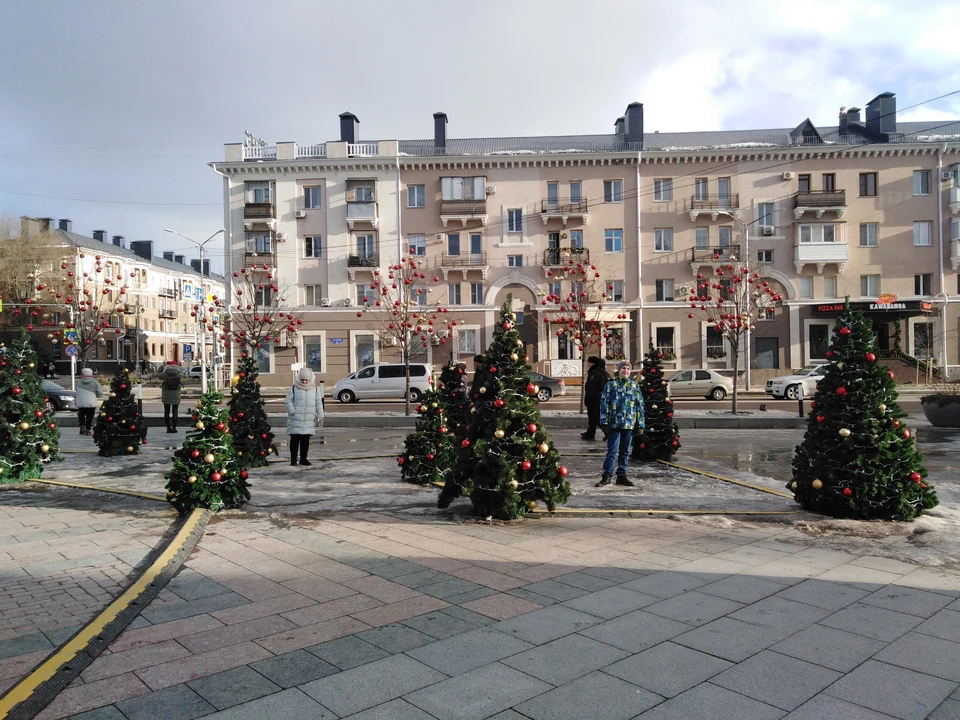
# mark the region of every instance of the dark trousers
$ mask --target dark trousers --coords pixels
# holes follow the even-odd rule
[[[178,420],[178,411],[179,405],[164,404],[164,420],[168,431],[176,429]]]
[[[79,427],[88,430],[92,429],[92,425],[95,408],[78,408],[78,415]]]
[[[300,462],[306,462],[311,435],[302,435],[294,434],[290,436],[291,463],[296,463],[298,458],[298,451]]]
[[[588,427],[584,434],[591,438],[595,437],[596,431],[599,426],[600,412],[600,407],[599,402],[587,402],[586,406],[588,418]]]

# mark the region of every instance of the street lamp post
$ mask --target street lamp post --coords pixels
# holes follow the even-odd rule
[[[205,335],[206,315],[204,312],[200,317],[200,349],[201,371],[201,393],[207,393],[207,385]],[[222,228],[218,230],[202,242],[198,242],[172,229],[164,228],[165,231],[179,236],[198,246],[199,250],[201,283],[201,295],[203,291],[204,263],[204,251],[205,245],[225,231]],[[205,300],[205,296],[201,301],[200,306],[202,310]]]

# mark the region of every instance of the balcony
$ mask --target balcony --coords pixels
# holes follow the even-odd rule
[[[799,192],[794,195],[794,218],[799,221],[806,212],[813,212],[819,220],[827,211],[835,212],[837,218],[841,218],[846,209],[845,190],[835,190],[833,191],[819,191]]]
[[[352,255],[348,256],[347,264],[348,268],[379,268],[379,257],[375,254],[364,254],[362,255]]]
[[[276,267],[276,259],[275,254],[271,251],[265,251],[248,250],[244,256],[244,268],[259,270]]]
[[[469,270],[477,270],[481,272],[483,278],[485,279],[489,268],[485,252],[475,253],[452,254],[444,251],[439,259],[435,260],[434,264],[440,268],[444,275],[446,281],[449,271],[462,271],[464,278]]]
[[[179,316],[175,309],[160,309],[159,312],[159,317],[162,319],[175,319]]]
[[[740,219],[740,208],[739,193],[720,195],[695,195],[691,196],[689,213],[691,222],[696,222],[700,214],[710,215],[712,220],[716,220],[721,215]]]
[[[956,271],[960,265],[960,238],[955,238],[951,240],[950,247],[950,261],[951,261],[953,270]]]
[[[460,222],[465,228],[470,220],[479,220],[481,226],[486,226],[488,217],[485,198],[478,200],[473,199],[467,200],[453,200],[445,199],[441,201],[440,216],[443,227],[447,227],[449,221]]]
[[[951,215],[956,215],[960,214],[960,188],[955,187],[950,189],[949,194],[949,210]]]
[[[296,148],[296,158],[326,158],[326,143],[322,143],[318,144],[308,145],[303,146],[297,145]]]
[[[579,263],[590,263],[589,249],[581,247],[562,247],[560,248],[550,248],[544,251],[542,265],[545,267],[568,267],[573,266]]]
[[[813,264],[817,265],[817,272],[821,274],[826,264],[836,264],[841,273],[848,259],[848,245],[844,242],[811,242],[795,244],[794,260],[796,271],[799,276],[805,264]]]
[[[168,287],[158,289],[158,294],[160,297],[175,298],[177,297],[177,293],[175,289]]]
[[[378,210],[376,202],[372,202],[352,201],[348,199],[347,206],[347,223],[350,230],[354,230],[356,226],[378,228]]]
[[[252,161],[277,160],[277,146],[258,145],[250,147],[243,146],[243,161]]]
[[[275,219],[275,206],[270,202],[263,202],[257,203],[253,202],[249,202],[244,205],[244,220],[253,220],[266,221]]]
[[[544,226],[552,219],[560,219],[565,227],[570,218],[577,218],[585,224],[589,216],[588,201],[583,198],[572,199],[566,198],[546,198],[541,200],[539,212]]]
[[[366,142],[364,143],[347,143],[347,157],[379,157],[379,142]]]
[[[700,267],[707,266],[715,268],[722,264],[732,262],[740,259],[741,246],[737,244],[731,245],[700,247],[696,247],[690,250],[690,258],[691,268],[694,273],[698,272]]]

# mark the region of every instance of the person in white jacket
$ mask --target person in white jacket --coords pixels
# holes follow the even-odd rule
[[[78,418],[81,435],[91,435],[93,417],[103,391],[102,386],[93,376],[92,368],[83,368],[81,378],[76,384],[76,393],[75,402],[78,409]]]
[[[312,464],[307,458],[310,437],[314,435],[316,426],[322,421],[324,414],[322,400],[319,390],[314,383],[315,376],[313,371],[308,368],[302,368],[298,373],[295,384],[288,390],[285,403],[287,414],[287,432],[290,438],[291,465],[297,465],[299,456],[299,465],[308,466]]]

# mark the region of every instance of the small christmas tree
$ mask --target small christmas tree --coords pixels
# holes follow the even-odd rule
[[[405,454],[397,459],[401,469],[402,478],[407,481],[423,485],[433,482],[442,482],[450,470],[456,458],[455,445],[457,441],[453,428],[449,427],[444,404],[444,390],[439,387],[432,387],[425,393],[416,408],[420,416],[415,430],[405,438]]]
[[[37,368],[37,357],[25,328],[21,327],[19,337],[7,348],[0,344],[0,483],[18,482],[41,477],[44,464],[61,459],[58,453],[60,433],[48,405]]]
[[[214,511],[241,506],[250,499],[248,473],[241,465],[228,424],[229,418],[227,410],[222,407],[224,396],[215,390],[211,389],[200,398],[192,415],[194,429],[189,431],[183,446],[174,453],[172,470],[166,474],[168,500],[181,514],[196,508],[207,508]]]
[[[265,466],[269,455],[275,455],[277,451],[274,442],[274,435],[268,422],[258,380],[258,368],[255,360],[243,352],[231,399],[228,404],[231,433],[241,466],[251,468]]]
[[[460,440],[464,439],[470,423],[470,401],[466,393],[465,381],[466,371],[463,363],[455,363],[452,358],[442,369],[439,382],[442,393],[442,402],[447,427]]]
[[[98,446],[100,456],[113,456],[138,454],[140,445],[146,443],[147,429],[140,416],[137,404],[131,393],[133,379],[128,368],[119,368],[112,379],[109,396],[101,408],[98,419],[93,429],[93,437]]]
[[[788,485],[799,503],[809,510],[841,518],[911,520],[939,503],[935,491],[924,479],[927,474],[911,433],[902,419],[906,415],[898,404],[893,372],[878,364],[871,325],[861,312],[852,312],[848,305],[837,321],[837,332],[827,355],[829,367],[817,386],[803,442],[797,447],[793,462],[793,481]]]
[[[472,393],[472,417],[466,438],[462,439],[457,465],[445,485],[438,502],[439,508],[447,507],[454,498],[468,493],[477,515],[513,520],[543,501],[550,510],[569,499],[570,488],[565,478],[567,472],[542,425],[536,398],[539,388],[524,375],[530,369],[521,353],[523,345],[515,324],[515,314],[511,311],[512,297],[508,296],[494,334],[493,341],[475,378]]]
[[[673,420],[673,403],[668,394],[668,387],[663,374],[663,354],[651,343],[648,351],[644,356],[640,380],[645,406],[645,427],[636,434],[632,448],[631,459],[646,462],[670,459],[680,447],[678,427]]]

